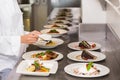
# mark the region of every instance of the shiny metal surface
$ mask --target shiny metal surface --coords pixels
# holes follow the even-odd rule
[[[65,41],[65,43],[64,44],[59,46],[54,49],[51,49],[59,52],[61,52],[64,56],[64,58],[63,59],[59,61],[59,67],[57,73],[49,76],[48,77],[44,77],[28,76],[22,75],[15,73],[15,69],[11,74],[13,75],[9,76],[9,80],[120,80],[120,75],[119,77],[120,71],[120,44],[119,46],[120,42],[119,41],[112,32],[109,27],[105,24],[81,24],[80,27],[76,28],[78,27],[71,28],[73,29],[69,32],[69,34],[64,35],[61,37],[59,37]],[[86,79],[87,78],[80,78],[72,76],[69,75],[64,72],[64,67],[69,64],[74,63],[76,62],[74,61],[72,61],[67,58],[67,55],[68,53],[74,51],[70,49],[67,46],[68,43],[75,41],[82,40],[83,38],[87,40],[95,41],[100,43],[102,46],[103,47],[99,50],[96,51],[100,51],[102,52],[107,56],[106,60],[98,62],[96,63],[104,65],[110,68],[110,74],[103,77]],[[43,50],[35,46],[31,45],[28,49],[28,51],[35,50]],[[80,31],[79,37],[78,35],[78,31]],[[103,33],[101,34],[97,34],[97,32],[99,33]],[[82,36],[86,36],[87,37],[82,37]],[[88,34],[87,36],[86,34],[87,32]],[[89,36],[90,33],[91,36]],[[93,34],[94,36],[94,37],[92,36]]]
[[[52,4],[52,5],[54,8],[59,7],[59,8],[62,7],[80,7],[80,4],[81,0],[51,0]]]
[[[107,2],[106,4],[105,0],[99,0],[102,6],[102,9],[105,10],[106,10],[107,6]]]
[[[45,25],[45,24],[47,20],[48,14],[49,16],[52,10],[53,9],[57,7],[76,7],[80,8],[80,0],[36,0],[32,5],[32,12],[31,10],[32,14],[31,19],[32,17],[31,21],[32,19],[31,24],[31,28],[37,30],[41,29],[42,26]]]

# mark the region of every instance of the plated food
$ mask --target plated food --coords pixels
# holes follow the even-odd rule
[[[48,68],[44,66],[43,67],[43,63],[41,63],[37,60],[36,60],[27,68],[25,69],[29,72],[49,72],[50,70],[50,68]]]
[[[94,51],[90,51],[84,50],[82,51],[76,51],[72,52],[67,55],[68,58],[75,61],[86,62],[96,62],[104,60],[106,57],[103,53]]]
[[[71,9],[63,9],[59,10],[59,11],[56,17],[58,16],[67,17],[73,17],[73,15],[71,11]]]
[[[16,72],[21,74],[28,75],[41,76],[48,76],[50,74],[55,74],[58,68],[58,63],[55,61],[43,61],[29,60],[24,60],[22,61],[21,61],[17,68]]]
[[[59,9],[59,12],[71,12],[71,9],[63,8],[64,9]]]
[[[67,33],[69,31],[62,29],[45,29],[41,30],[41,33],[45,34],[49,34],[53,37],[58,37],[62,35],[63,34]]]
[[[44,28],[67,28],[68,26],[67,25],[57,24],[52,24],[50,25],[45,25]]]
[[[108,74],[109,74],[110,71],[108,67],[98,64],[96,64],[91,62],[89,63],[75,63],[68,65],[64,68],[64,70],[67,74],[78,77],[90,78],[95,77],[99,77],[104,76]]]
[[[79,42],[73,42],[68,44],[68,47],[74,50],[96,50],[101,48],[101,45],[95,42],[92,42],[83,41]]]
[[[37,60],[35,59],[42,60],[59,60],[63,58],[63,55],[60,53],[55,51],[49,50],[43,50],[41,51],[32,51],[24,53],[22,57],[23,59],[32,60]]]
[[[62,16],[54,18],[54,20],[63,20],[72,21],[74,19],[67,17],[63,17]]]
[[[64,12],[60,13],[55,17],[65,17],[72,18],[73,17],[72,13]]]
[[[84,40],[79,43],[79,47],[82,49],[89,49],[97,47],[96,46],[96,44],[90,44],[86,41]]]
[[[62,25],[66,24],[71,23],[67,20],[54,20],[47,22],[50,24],[64,24]]]
[[[79,56],[82,56],[80,57],[84,60],[92,59],[93,60],[97,59],[97,56],[96,56],[92,54],[88,51],[87,50],[83,50],[81,55],[80,55],[76,56],[76,59],[79,59]]]
[[[35,53],[31,55],[31,58],[37,58],[41,60],[49,60],[54,59],[58,57],[58,53],[57,55],[56,52],[49,50],[44,51],[46,52]]]
[[[50,41],[46,41],[45,43],[45,41],[41,41],[41,39],[37,39],[39,40],[35,43],[33,44],[41,48],[46,48],[47,49],[54,48],[64,43],[65,42],[61,39],[57,38],[52,38]]]

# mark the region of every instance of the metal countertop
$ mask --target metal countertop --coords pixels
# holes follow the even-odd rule
[[[46,77],[30,76],[29,76],[18,74],[15,71],[15,69],[12,71],[9,77],[9,80],[120,80],[120,75],[119,77],[120,71],[120,57],[119,59],[120,53],[120,47],[119,45],[120,43],[114,35],[110,30],[108,26],[105,24],[97,24],[95,25],[91,24],[89,25],[83,24],[78,27],[79,28],[75,27],[71,29],[72,30],[68,32],[70,33],[64,35],[60,37],[58,37],[62,39],[66,42],[64,44],[57,47],[51,50],[53,50],[58,51],[64,55],[64,58],[62,60],[58,61],[59,65],[58,70],[56,74],[51,74],[50,76]],[[84,40],[82,39],[85,39],[89,41],[94,41],[99,43],[103,46],[102,47],[100,50],[96,50],[103,52],[106,56],[107,58],[104,60],[96,63],[104,65],[110,68],[110,74],[107,75],[102,77],[94,78],[82,78],[76,77],[69,75],[64,72],[64,67],[69,64],[74,63],[78,63],[75,61],[70,60],[67,58],[67,54],[75,50],[68,49],[67,45],[68,43],[78,41]],[[28,49],[28,51],[37,50],[43,50],[45,49],[41,49],[36,46],[31,45]],[[94,36],[91,36],[92,35]],[[117,45],[119,46],[116,46]]]

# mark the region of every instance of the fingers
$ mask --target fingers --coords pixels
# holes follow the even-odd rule
[[[31,37],[27,39],[27,42],[30,44],[35,43],[38,39],[37,38],[33,38],[33,36],[31,39]]]
[[[21,36],[21,43],[30,44],[35,43],[38,39],[38,37],[35,37],[35,36],[31,34],[29,34]]]
[[[21,43],[30,44],[35,43],[38,39],[38,38],[41,33],[38,31],[33,31],[28,34],[21,36]]]
[[[40,32],[35,30],[35,31],[30,32],[30,34],[36,37],[38,37],[41,33]]]

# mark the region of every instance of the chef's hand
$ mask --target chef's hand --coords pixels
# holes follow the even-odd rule
[[[39,31],[33,30],[35,31],[30,32],[29,34],[33,35],[37,37],[41,34]]]
[[[38,31],[33,31],[28,34],[21,36],[21,43],[27,44],[31,44],[36,42],[37,41],[39,36],[41,33]]]

